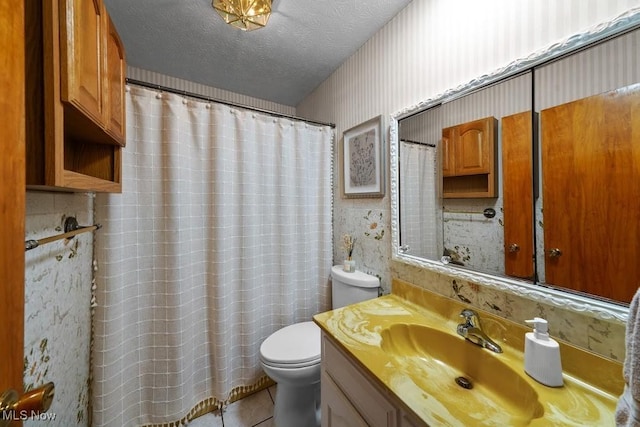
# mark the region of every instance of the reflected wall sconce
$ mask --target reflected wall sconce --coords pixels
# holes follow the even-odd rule
[[[213,0],[212,5],[219,15],[223,18],[226,23],[231,25],[244,31],[249,31],[265,27],[268,21],[271,13],[272,0]]]

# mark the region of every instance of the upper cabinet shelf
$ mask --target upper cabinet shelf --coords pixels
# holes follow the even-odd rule
[[[488,198],[497,197],[497,153],[496,149],[497,121],[493,116],[473,121],[442,129],[442,159],[443,198]]]
[[[61,0],[30,5],[26,14],[27,30],[27,76],[27,93],[33,95],[30,100],[34,105],[27,107],[27,183],[30,188],[78,191],[121,192],[121,151],[125,144],[125,54],[123,45],[101,0]]]

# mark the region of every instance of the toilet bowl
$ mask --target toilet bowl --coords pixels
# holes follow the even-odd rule
[[[260,359],[264,372],[277,383],[277,388],[274,411],[274,423],[276,427],[320,427],[320,385],[321,351],[320,329],[312,320],[287,326],[271,334],[260,346]],[[359,271],[353,272],[344,272],[341,265],[332,267],[332,307],[336,308],[378,296],[379,279]]]
[[[314,427],[320,425],[320,360],[321,356],[320,329],[314,322],[309,321],[294,324],[281,329],[272,334],[260,346],[260,358],[263,369],[267,375],[277,383],[277,387],[274,411],[274,422],[277,427]]]

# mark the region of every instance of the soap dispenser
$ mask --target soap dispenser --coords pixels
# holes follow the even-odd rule
[[[526,320],[526,323],[533,324],[533,332],[526,333],[525,338],[524,354],[525,364],[525,372],[537,381],[547,386],[554,387],[559,387],[563,385],[562,369],[561,365],[560,350],[558,342],[549,337],[548,330],[548,322],[544,319],[536,317],[532,320]]]

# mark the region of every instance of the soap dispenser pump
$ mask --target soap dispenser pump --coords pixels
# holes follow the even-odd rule
[[[548,330],[548,322],[544,319],[536,317],[532,320],[526,320],[526,323],[533,324],[533,332],[526,333],[525,338],[524,354],[525,364],[525,372],[537,381],[545,385],[552,387],[559,387],[563,385],[562,369],[561,364],[560,351],[558,342],[549,337]]]

